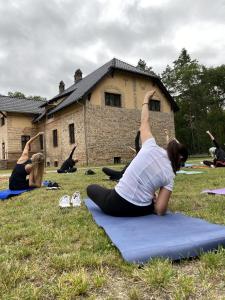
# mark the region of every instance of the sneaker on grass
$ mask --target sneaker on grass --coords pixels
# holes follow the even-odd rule
[[[70,200],[70,196],[69,195],[65,195],[61,197],[59,201],[59,204],[60,208],[67,208],[71,206]]]
[[[81,204],[81,201],[80,194],[77,190],[72,196],[71,199],[71,203],[73,207],[78,206],[82,205]]]

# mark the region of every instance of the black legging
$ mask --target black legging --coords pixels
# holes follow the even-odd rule
[[[115,190],[116,189],[109,189],[93,184],[94,185],[89,185],[87,188],[87,193],[88,197],[92,199],[102,210],[104,213],[109,215],[121,217],[132,216],[141,216],[150,214],[154,213],[154,207],[153,202],[151,205],[145,206],[138,206],[131,203],[126,200],[119,195]]]
[[[123,175],[125,171],[129,165],[129,162],[121,171],[117,171],[106,167],[103,167],[102,170],[107,176],[109,176],[111,180],[120,180],[118,179],[122,178]]]

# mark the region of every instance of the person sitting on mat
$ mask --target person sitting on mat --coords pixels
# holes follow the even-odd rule
[[[119,180],[123,175],[130,163],[127,163],[124,168],[120,171],[115,170],[105,167],[102,168],[102,171],[108,176],[110,180]],[[140,141],[140,130],[138,130],[138,131],[135,138],[135,149],[128,147],[134,151],[135,153],[135,155],[139,152],[141,147],[140,146],[139,139]]]
[[[72,173],[77,171],[77,168],[73,166],[78,162],[77,158],[76,160],[72,160],[74,159],[72,158],[75,150],[77,146],[78,145],[75,145],[70,154],[68,158],[65,160],[60,168],[60,169],[57,170],[58,173]]]
[[[30,188],[41,187],[44,170],[44,155],[41,153],[37,153],[32,155],[31,159],[29,159],[29,152],[31,149],[31,143],[44,133],[40,132],[39,133],[30,139],[26,144],[23,151],[21,156],[18,160],[16,166],[15,166],[9,179],[9,189],[14,190],[21,190]],[[28,174],[29,175],[29,179],[27,179]]]
[[[87,195],[101,208],[104,213],[114,216],[140,216],[155,213],[162,216],[166,211],[173,187],[173,181],[176,173],[180,168],[181,161],[187,161],[188,153],[186,148],[175,140],[170,141],[167,146],[167,151],[157,145],[150,129],[149,116],[149,108],[148,103],[155,93],[155,90],[149,92],[144,96],[144,101],[142,106],[140,131],[142,146],[139,152],[129,165],[119,182],[114,189],[109,189],[96,185],[89,185],[87,188]],[[158,196],[154,193],[159,189]]]
[[[215,160],[211,161],[204,160],[203,163],[204,164],[210,167],[225,167],[225,152],[218,143],[215,139],[213,135],[209,132],[211,131],[206,131],[206,132],[210,137],[212,141],[215,146],[216,147],[211,147],[209,150],[210,154],[214,159]]]

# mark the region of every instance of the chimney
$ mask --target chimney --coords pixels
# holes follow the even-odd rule
[[[63,81],[60,81],[59,86],[59,94],[61,94],[65,89],[65,85]]]
[[[74,78],[74,82],[76,83],[80,81],[81,79],[82,81],[82,73],[80,69],[78,69],[75,71]]]

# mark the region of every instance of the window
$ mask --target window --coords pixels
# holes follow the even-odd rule
[[[58,161],[54,161],[54,167],[58,167]]]
[[[30,136],[26,135],[22,135],[21,138],[21,147],[23,152],[25,146],[27,142],[28,140],[29,142]]]
[[[160,111],[160,101],[159,100],[155,100],[151,99],[149,103],[149,110],[154,111]]]
[[[43,141],[44,143],[43,139],[43,135],[41,134],[39,137],[40,146],[40,150],[43,150],[44,149],[44,145]]]
[[[70,144],[76,143],[75,142],[75,136],[74,123],[70,124],[69,125],[69,138]]]
[[[47,165],[47,167],[50,167],[50,162],[48,160]]]
[[[3,141],[2,146],[2,159],[5,160],[5,144]]]
[[[106,93],[105,94],[105,105],[109,106],[120,107],[121,107],[121,96],[120,94]]]
[[[121,162],[121,157],[114,157],[114,164],[120,164]]]
[[[54,130],[53,131],[53,146],[56,147],[58,146],[58,138],[57,129],[56,129]]]
[[[2,117],[1,118],[1,126],[4,126],[5,122],[5,120],[4,116]]]

